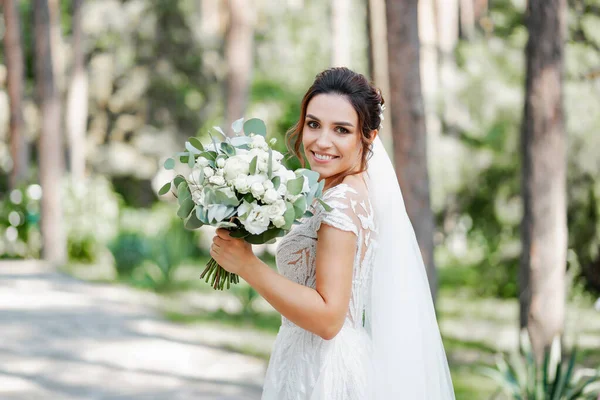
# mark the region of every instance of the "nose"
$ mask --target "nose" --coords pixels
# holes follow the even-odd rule
[[[331,147],[331,139],[329,129],[325,128],[321,130],[320,129],[319,135],[316,141],[316,145],[321,148],[325,149],[326,148]]]

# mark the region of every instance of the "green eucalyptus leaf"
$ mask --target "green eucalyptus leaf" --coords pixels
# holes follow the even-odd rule
[[[190,154],[200,154],[202,150],[199,149],[195,147],[188,141],[187,142],[186,140],[185,145],[186,150],[188,150]],[[192,139],[191,137],[190,139]]]
[[[244,119],[243,117],[237,120],[232,123],[231,127],[235,134],[239,134],[243,132]]]
[[[266,137],[266,127],[265,122],[257,118],[253,118],[245,122],[243,126],[243,129],[246,135],[249,135],[253,133],[261,136]]]
[[[317,197],[317,201],[322,205],[326,212],[330,212],[334,209],[322,200],[323,199],[318,198]]]
[[[250,163],[249,169],[249,173],[252,175],[256,173],[257,165],[258,159],[257,161],[257,156],[255,156]]]
[[[255,201],[254,196],[250,193],[248,193],[243,196],[243,200],[244,200],[249,203],[251,203]]]
[[[205,224],[202,221],[197,218],[197,213],[195,212],[191,212],[188,218],[185,220],[184,227],[189,230],[194,230],[199,228]]]
[[[307,206],[306,199],[305,197],[301,197],[296,200],[293,205],[295,210],[295,218],[301,218],[304,214],[306,211]]]
[[[320,175],[318,172],[312,170],[300,168],[295,172],[300,172],[300,173],[308,178],[310,186],[316,185],[318,182]]]
[[[311,211],[307,211],[304,213],[304,217],[307,218],[313,217],[314,215]]]
[[[160,195],[164,195],[170,191],[171,187],[171,182],[164,184],[160,189],[158,193]]]
[[[281,178],[278,176],[276,176],[271,180],[274,186],[275,190],[279,190],[278,189],[281,183]]]
[[[191,193],[189,189],[187,181],[183,181],[178,185],[177,189],[178,203],[181,205],[183,201],[184,201],[188,198],[191,198]]]
[[[184,177],[181,175],[177,175],[174,179],[173,181],[174,185],[176,188],[179,187],[179,184],[186,181]]]
[[[250,244],[260,245],[258,244],[264,244],[270,241],[279,237],[284,233],[282,229],[277,228],[273,228],[266,231],[259,235],[252,235],[250,234],[243,239]]]
[[[282,229],[286,230],[290,230],[295,220],[295,211],[294,207],[291,203],[287,202],[286,203],[286,210],[284,214],[284,218],[286,223]]]
[[[202,152],[204,151],[204,147],[200,141],[200,140],[194,137],[190,137],[188,140],[191,145],[192,146],[196,149]]]
[[[247,147],[248,144],[253,140],[249,137],[245,136],[238,136],[237,137],[233,137],[230,141],[233,146],[238,148],[242,148]]]
[[[224,142],[222,142],[221,145],[221,150],[226,154],[229,156],[232,156],[236,154],[236,152],[235,147],[228,143]]]
[[[175,165],[175,161],[173,158],[169,158],[165,160],[164,164],[164,168],[168,170],[170,170],[174,169]]]
[[[183,153],[184,155],[179,156],[179,161],[184,164],[187,164],[191,155],[188,153]]]
[[[201,156],[205,158],[210,161],[214,161],[213,162],[217,159],[218,155],[217,152],[213,151],[206,151],[202,153],[201,152]]]
[[[192,197],[189,197],[182,201],[177,212],[177,216],[178,216],[183,219],[187,218],[188,216],[194,208],[195,205],[191,198]]]
[[[288,181],[287,184],[287,188],[289,193],[294,196],[300,194],[302,190],[304,183],[304,176],[300,176],[296,178]]]
[[[193,168],[195,164],[195,158],[193,154],[190,154],[189,158],[188,159],[188,166],[191,168]]]
[[[272,179],[273,175],[273,167],[272,162],[273,164],[273,158],[272,149],[269,148],[268,168],[267,175],[268,179]]]
[[[197,206],[196,208],[196,212],[195,212],[197,219],[198,219],[204,224],[208,224],[208,219],[206,210],[201,206]]]

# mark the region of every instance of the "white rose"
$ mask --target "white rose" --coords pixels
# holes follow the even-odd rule
[[[250,185],[248,181],[248,177],[245,175],[240,175],[235,179],[234,184],[234,186],[237,191],[243,194],[249,193],[250,189]]]
[[[267,214],[270,219],[274,221],[274,219],[278,217],[283,216],[286,211],[286,204],[284,200],[278,199],[278,200],[274,202],[271,205],[267,206]]]
[[[273,160],[277,162],[281,162],[283,160],[284,156],[283,154],[278,151],[274,150],[272,150],[272,154]]]
[[[206,167],[203,169],[205,177],[208,178],[212,177],[214,174],[214,170],[210,167]]]
[[[235,179],[242,174],[247,175],[249,172],[249,162],[246,156],[237,155],[228,159],[225,164],[224,169],[224,175],[226,180],[230,181]]]
[[[287,191],[287,186],[285,184],[281,183],[277,190],[278,194],[285,197],[286,196],[288,192]]]
[[[239,218],[243,221],[247,219],[248,215],[244,216],[246,214],[250,212],[253,208],[253,206],[257,204],[256,202],[250,203],[243,201],[239,206],[237,210],[237,214]]]
[[[262,196],[265,192],[265,190],[262,184],[263,183],[256,182],[251,185],[250,189],[253,196],[258,198]]]
[[[275,189],[271,188],[272,189],[267,189],[263,197],[264,202],[268,204],[274,203],[276,200],[280,199],[280,195],[279,194]]]
[[[257,166],[258,171],[261,172],[267,172],[268,170],[268,162],[262,161],[258,161]]]
[[[209,178],[209,183],[219,186],[221,186],[225,185],[225,181],[224,177],[216,175],[213,176]]]
[[[254,174],[256,175],[252,175],[248,176],[248,179],[249,185],[253,185],[255,183],[259,183],[262,185],[268,178],[266,174]]]
[[[195,204],[200,205],[204,205],[205,196],[203,190],[196,190],[192,191],[192,199]]]
[[[268,145],[264,137],[260,135],[256,135],[252,137],[251,147],[255,148],[264,149],[268,149]]]
[[[205,167],[209,165],[209,160],[204,157],[200,157],[196,159],[196,165],[198,165],[202,167]]]
[[[194,169],[189,176],[189,180],[195,184],[200,185],[203,183],[200,179],[200,173],[201,173],[200,169]]]
[[[270,220],[267,215],[264,211],[263,207],[259,206],[255,203],[253,203],[252,208],[247,217],[242,222],[246,230],[252,234],[257,235],[262,233],[267,230],[270,223]]]
[[[220,176],[224,176],[224,170],[221,168],[220,168],[216,170],[216,175]]]
[[[219,158],[217,161],[217,167],[222,168],[225,166],[225,159],[223,158]]]
[[[272,189],[274,188],[273,182],[269,180],[267,180],[263,182],[263,187],[264,185],[265,190]]]
[[[279,216],[272,220],[272,221],[276,228],[281,228],[286,224],[285,219],[283,216]]]
[[[277,163],[274,159],[272,166],[272,171],[275,172],[281,169],[282,167],[282,166],[278,161]]]

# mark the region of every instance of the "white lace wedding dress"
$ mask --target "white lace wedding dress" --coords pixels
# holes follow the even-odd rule
[[[277,266],[281,274],[298,283],[315,289],[316,281],[316,255],[317,233],[322,223],[356,234],[357,249],[354,259],[352,289],[348,312],[342,330],[331,340],[326,340],[297,326],[282,316],[282,324],[274,345],[264,384],[262,400],[364,400],[372,398],[371,390],[372,352],[370,335],[365,326],[365,312],[369,298],[377,236],[373,209],[367,195],[363,194],[346,184],[340,184],[324,192],[323,200],[334,209],[327,213],[319,203],[314,208],[314,216],[305,219],[280,241],[277,252]]]

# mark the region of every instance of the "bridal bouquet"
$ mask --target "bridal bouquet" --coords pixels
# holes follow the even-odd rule
[[[245,121],[241,119],[233,123],[232,128],[236,135],[228,138],[219,127],[213,128],[220,134],[219,141],[210,133],[211,143],[203,144],[195,137],[185,142],[185,150],[164,161],[164,169],[174,169],[177,161],[188,166],[191,170],[187,177],[179,174],[159,190],[160,196],[172,191],[177,198],[179,207],[177,213],[187,229],[197,229],[204,225],[229,229],[233,238],[242,238],[250,244],[273,243],[277,237],[284,236],[299,219],[313,215],[306,209],[316,198],[326,209],[330,209],[321,199],[324,181],[318,182],[319,174],[307,169],[288,170],[281,162],[284,155],[271,148],[276,139],[266,142],[266,127],[263,121],[255,118]],[[223,289],[239,282],[239,277],[226,271],[211,258],[200,277],[210,283],[214,289]]]

